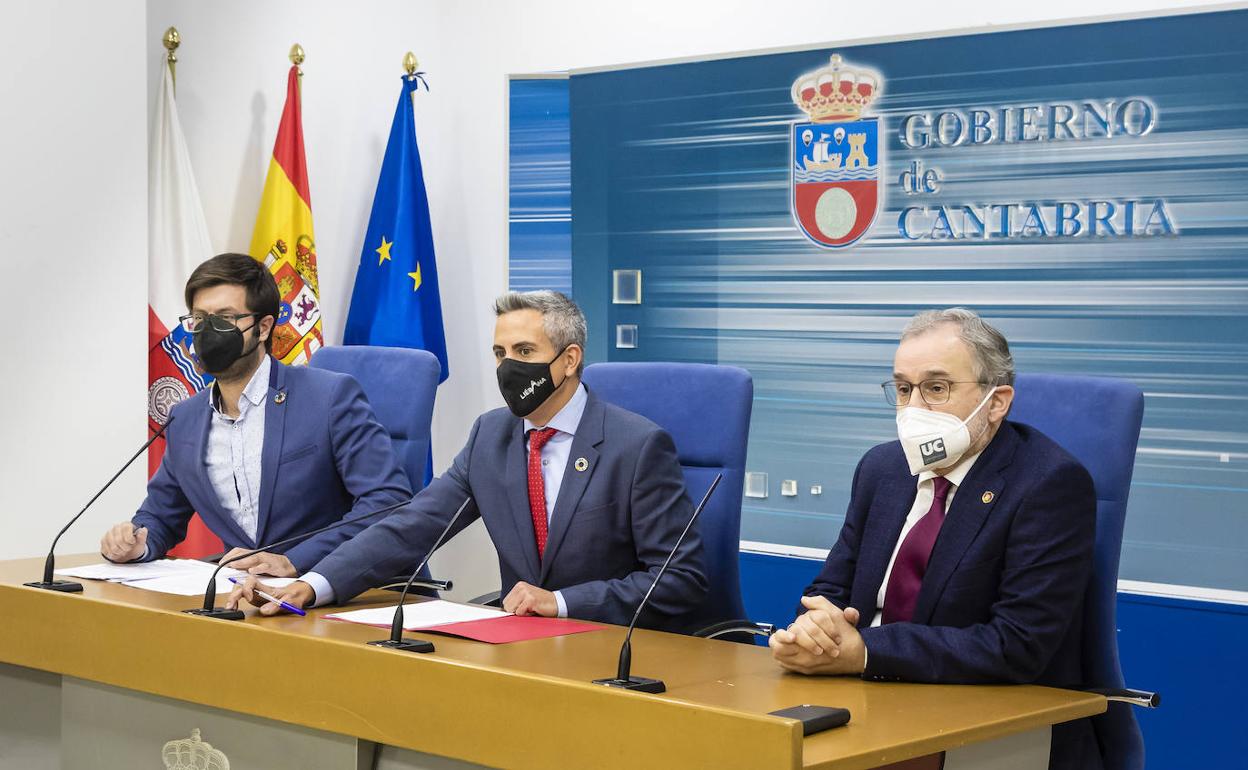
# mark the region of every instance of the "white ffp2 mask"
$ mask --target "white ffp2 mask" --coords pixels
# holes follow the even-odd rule
[[[949,414],[916,407],[908,406],[899,411],[896,418],[898,435],[912,475],[916,475],[925,470],[936,470],[952,466],[960,460],[973,442],[967,425],[989,400],[995,391],[995,386],[965,420],[961,420]]]

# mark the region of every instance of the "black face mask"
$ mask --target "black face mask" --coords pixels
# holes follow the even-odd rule
[[[234,326],[229,331],[220,331],[214,328],[210,318],[205,320],[201,331],[193,333],[193,342],[195,354],[206,372],[215,376],[221,374],[242,357],[252,353],[260,343],[259,338],[249,351],[244,351],[243,331]]]
[[[554,382],[550,366],[566,352],[566,347],[549,362],[525,362],[505,357],[496,369],[500,390],[510,410],[518,417],[527,417],[549,399],[558,387]]]

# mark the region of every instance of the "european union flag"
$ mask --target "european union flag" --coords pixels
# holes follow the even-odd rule
[[[414,122],[412,95],[422,81],[417,77],[403,77],[403,87],[394,116],[361,255],[344,334],[344,343],[417,348],[432,352],[441,363],[441,383],[449,374],[429,210]]]

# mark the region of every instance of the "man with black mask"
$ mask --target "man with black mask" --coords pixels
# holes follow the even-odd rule
[[[221,254],[206,261],[192,272],[184,291],[189,313],[179,319],[192,341],[197,364],[215,379],[212,385],[173,408],[161,465],[149,482],[146,498],[133,519],[113,526],[101,539],[101,555],[114,562],[157,560],[183,539],[190,518],[197,510],[204,522],[235,553],[325,526],[337,519],[362,515],[411,497],[410,484],[396,458],[389,436],[376,419],[358,383],[347,375],[305,367],[288,367],[270,357],[273,328],[281,309],[274,276],[260,263],[245,254]],[[261,574],[293,578],[368,524],[360,521],[300,542],[281,553],[264,553],[233,562],[232,566]]]
[[[671,436],[647,419],[600,400],[580,382],[587,326],[581,310],[565,295],[551,291],[506,294],[495,301],[496,324],[493,347],[500,390],[507,405],[479,417],[450,469],[419,494],[411,504],[370,527],[329,555],[298,581],[271,594],[298,606],[346,601],[424,555],[466,497],[472,500],[456,523],[456,533],[480,516],[498,552],[503,609],[519,615],[570,617],[619,624],[627,623],[693,513]],[[707,588],[702,562],[702,542],[694,528],[678,550],[639,624],[669,630],[690,631]],[[269,615],[280,609],[259,596],[254,579],[232,593],[228,606],[249,599]]]

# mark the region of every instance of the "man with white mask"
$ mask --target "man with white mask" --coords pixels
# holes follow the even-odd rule
[[[886,400],[896,408],[899,440],[874,447],[859,461],[845,522],[820,574],[804,593],[796,622],[771,637],[772,656],[786,670],[804,674],[853,674],[869,680],[945,683],[1036,683],[1059,687],[1083,685],[1081,605],[1093,562],[1096,502],[1092,479],[1080,463],[1038,430],[1006,419],[1013,397],[1013,360],[1005,336],[968,309],[919,312],[904,329],[895,357],[893,378],[883,384]],[[1101,768],[1103,760],[1091,725],[1085,718],[1053,727],[1051,768]]]

